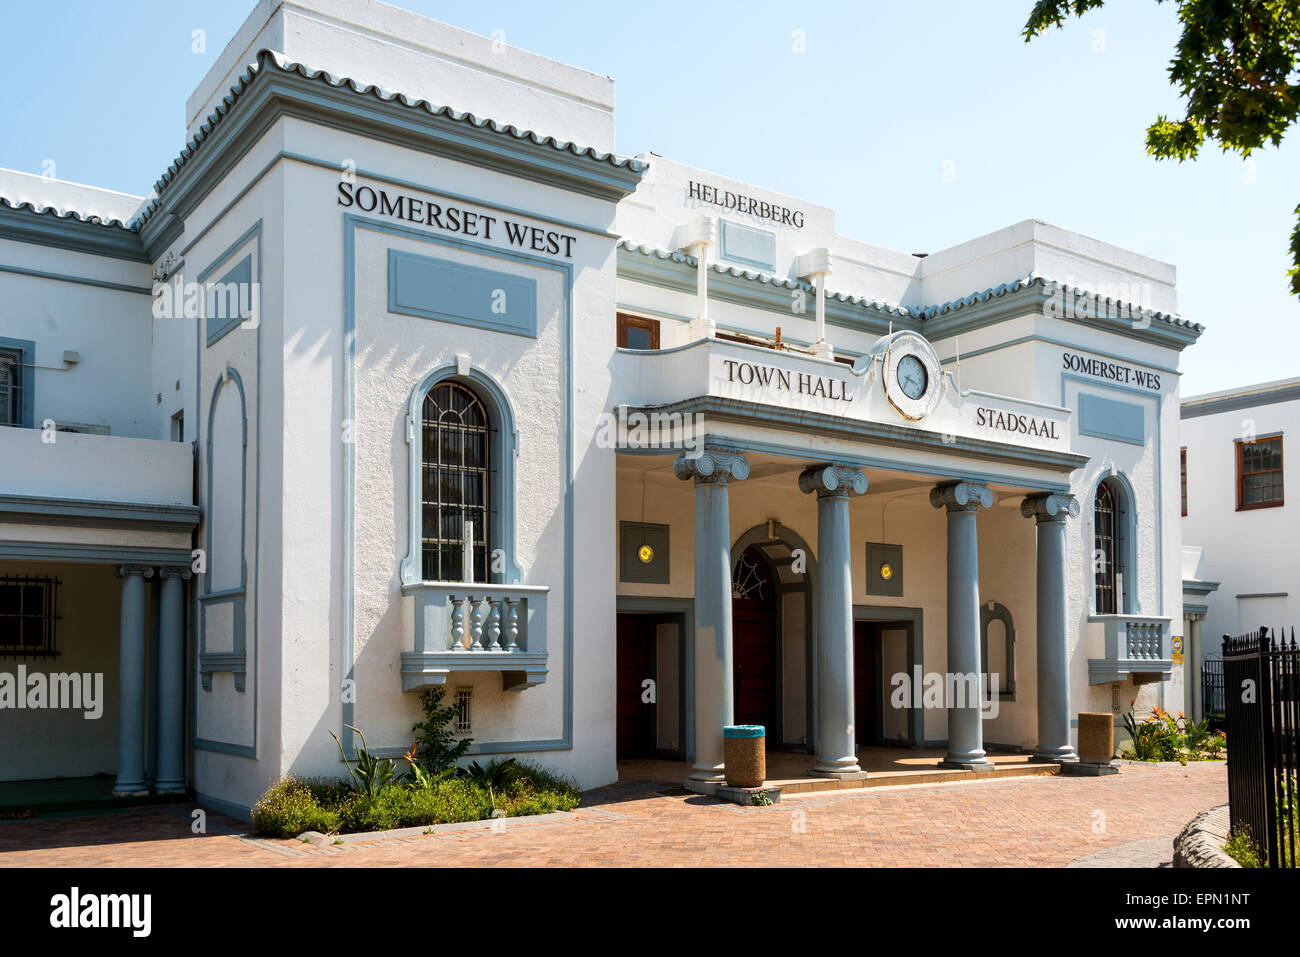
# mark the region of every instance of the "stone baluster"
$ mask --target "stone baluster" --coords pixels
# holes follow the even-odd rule
[[[482,642],[484,623],[483,599],[470,596],[470,602],[472,611],[471,618],[471,651],[484,651]]]
[[[519,600],[511,598],[505,599],[508,609],[506,620],[506,633],[508,641],[506,651],[513,652],[520,650],[517,640],[519,633]]]
[[[461,598],[453,595],[448,597],[452,607],[451,650],[457,652],[465,650],[465,613]]]
[[[501,632],[501,622],[500,599],[488,598],[490,610],[487,620],[487,632],[489,641],[488,648],[492,651],[501,651],[502,649],[499,639]]]

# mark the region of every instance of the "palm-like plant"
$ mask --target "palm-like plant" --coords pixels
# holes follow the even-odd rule
[[[363,732],[353,726],[347,724],[343,726],[355,732],[361,739],[361,745],[357,750],[357,756],[354,767],[348,760],[340,739],[332,730],[329,731],[339,749],[352,784],[353,790],[364,794],[369,798],[375,798],[382,791],[393,783],[397,776],[396,765],[391,759],[376,758],[369,752]]]

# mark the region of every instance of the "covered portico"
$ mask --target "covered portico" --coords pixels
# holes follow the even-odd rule
[[[113,774],[111,795],[126,798],[184,793],[187,789],[185,731],[187,583],[192,577],[192,536],[200,511],[192,502],[193,447],[185,443],[62,433],[52,440],[35,430],[0,429],[0,453],[37,464],[27,482],[0,496],[0,585],[8,589],[5,612],[22,617],[21,644],[4,648],[5,655],[28,681],[15,683],[12,689],[26,700],[7,716],[12,735],[6,756],[5,780],[60,778],[73,780]],[[34,709],[34,687],[44,687],[48,694]],[[79,695],[54,694],[54,688],[79,690]]]
[[[690,636],[680,670],[684,739],[676,752],[691,759],[690,786],[708,788],[724,779],[722,728],[755,713],[746,698],[748,622],[734,620],[749,608],[736,576],[758,574],[783,596],[775,625],[779,703],[767,747],[806,749],[809,776],[853,782],[870,773],[857,757],[864,743],[943,748],[939,767],[989,772],[987,713],[1006,703],[1002,749],[1031,750],[1035,762],[1076,761],[1071,741],[1067,611],[1067,527],[1080,508],[1069,492],[1069,473],[1088,460],[1066,448],[1067,410],[957,390],[947,376],[936,412],[923,428],[871,407],[879,382],[835,362],[707,339],[674,352],[626,355],[649,374],[636,382],[652,392],[689,386],[690,364],[699,374],[697,394],[671,401],[619,407],[619,514],[624,535],[629,528],[693,528],[689,552],[673,542],[674,567],[661,582],[682,591],[682,571],[690,570],[689,602],[679,598]],[[742,362],[787,371],[795,396],[770,398],[733,388]],[[1036,434],[1011,441],[988,425],[990,410],[1033,419]],[[1012,661],[1014,636],[1008,606],[1022,614],[1019,634],[1032,635],[1033,650]],[[1006,617],[1006,654],[991,651],[989,621]],[[620,584],[620,611],[643,607],[652,598],[632,598]],[[913,687],[939,671],[939,697]],[[690,509],[670,488],[690,482]]]

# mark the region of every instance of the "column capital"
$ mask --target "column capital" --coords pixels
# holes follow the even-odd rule
[[[178,578],[184,580],[189,580],[194,576],[190,566],[161,566],[159,570],[159,575],[160,579]]]
[[[747,460],[741,455],[737,453],[713,449],[707,449],[695,455],[685,454],[678,457],[674,463],[674,475],[683,480],[694,479],[697,484],[725,484],[731,479],[742,480],[748,477],[750,470]]]
[[[153,578],[154,570],[153,566],[143,565],[124,564],[117,567],[115,571],[116,578],[127,578],[133,576],[139,576],[145,579]]]
[[[1027,496],[1021,503],[1020,510],[1023,517],[1028,518],[1033,517],[1040,523],[1047,522],[1064,521],[1068,517],[1077,517],[1080,513],[1080,508],[1076,497],[1069,493],[1051,492],[1053,493],[1037,493]]]
[[[940,484],[931,489],[930,500],[933,507],[937,508],[946,507],[949,512],[974,511],[981,507],[987,508],[992,505],[993,497],[991,489],[983,483],[966,481],[953,481]]]
[[[869,484],[864,472],[857,468],[828,464],[819,464],[806,468],[799,476],[798,483],[800,490],[805,493],[817,492],[818,499],[828,497],[847,497],[853,494],[864,494]]]

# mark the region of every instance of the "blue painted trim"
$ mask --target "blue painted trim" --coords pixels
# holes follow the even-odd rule
[[[0,198],[0,238],[35,245],[42,245],[120,260],[147,263],[150,259],[143,247],[139,233],[115,220],[111,223],[93,222],[76,213],[61,215],[53,209],[36,210],[29,204],[21,204],[16,208],[6,199]]]
[[[771,270],[775,268],[776,233],[770,231],[735,222],[725,219],[719,219],[719,256],[723,259],[763,269]],[[747,256],[737,251],[735,247],[746,242],[747,237],[757,241],[766,241],[768,248],[766,258]]]
[[[246,648],[246,607],[248,576],[246,556],[247,500],[247,455],[248,433],[246,397],[241,377],[233,367],[228,367],[225,375],[218,379],[209,403],[208,430],[206,445],[206,495],[207,519],[204,524],[207,570],[202,576],[202,588],[197,596],[199,616],[197,668],[203,690],[212,691],[211,675],[218,671],[229,671],[234,675],[236,691],[244,692],[247,667]],[[240,585],[217,592],[210,591],[212,559],[212,532],[215,520],[212,515],[214,462],[213,447],[213,424],[217,407],[222,391],[232,383],[237,389],[240,405],[241,431],[240,501],[239,518],[240,540],[239,554],[240,568]],[[232,610],[232,651],[213,653],[206,651],[206,626],[208,609],[229,603]],[[218,516],[224,522],[229,522],[230,516]]]
[[[766,728],[762,725],[730,725],[723,727],[723,737],[737,739],[757,739],[766,737]]]
[[[419,255],[390,248],[388,252],[387,310],[392,313],[448,322],[476,328],[536,338],[537,302],[536,281],[528,278],[443,259]],[[501,292],[503,305],[508,311],[497,318],[495,298]]]
[[[811,457],[808,448],[791,443],[771,442],[720,436],[716,439],[719,447],[742,453],[760,453],[807,460]],[[1028,481],[1025,476],[1011,473],[978,472],[968,468],[925,465],[924,474],[938,478],[962,478],[987,484],[1005,484],[1023,487]],[[916,462],[904,459],[836,452],[834,456],[835,462],[854,467],[911,472],[916,472]],[[618,455],[674,455],[683,450],[661,447],[642,449],[618,449]],[[1069,482],[1051,481],[1036,477],[1031,484],[1035,489],[1043,491],[1070,491]]]
[[[460,382],[472,388],[489,407],[489,414],[496,427],[497,438],[491,448],[489,461],[495,464],[491,481],[491,501],[496,503],[497,519],[491,523],[489,549],[500,547],[505,555],[506,569],[501,584],[518,584],[521,580],[521,572],[516,561],[515,531],[516,460],[518,452],[518,435],[512,406],[503,387],[486,371],[472,367],[466,376],[459,376],[455,361],[438,366],[424,377],[413,390],[408,401],[406,439],[408,446],[408,547],[406,556],[400,566],[400,581],[405,585],[423,580],[422,557],[422,519],[421,484],[423,472],[422,407],[425,395],[440,382],[448,380]]]
[[[203,289],[206,332],[206,344],[209,348],[249,318],[237,312],[233,315],[217,316],[212,314],[211,303],[221,301],[220,297],[213,295],[217,290]],[[249,253],[225,273],[214,285],[223,286],[234,283],[237,287],[242,284],[252,285],[252,253]],[[261,320],[259,304],[252,306],[256,310],[257,322]],[[237,296],[237,303],[242,306],[243,298],[242,293]],[[260,290],[250,290],[250,297],[255,292],[260,296]]]
[[[1162,434],[1162,414],[1165,395],[1132,387],[1102,382],[1070,373],[1061,372],[1060,404],[1066,407],[1066,391],[1068,382],[1099,389],[1106,389],[1140,397],[1146,400],[1155,402],[1155,451],[1153,457],[1156,519],[1155,523],[1156,534],[1157,606],[1159,615],[1165,615],[1164,579],[1163,520],[1163,469],[1161,459],[1163,449]],[[1085,557],[1083,567],[1092,568],[1094,544],[1089,536],[1084,536]],[[1095,576],[1089,589],[1090,607],[1095,612]],[[1137,508],[1131,485],[1124,479],[1133,508]],[[1134,608],[1138,607],[1137,592],[1134,588]],[[1096,487],[1090,490],[1090,495],[1095,497]],[[1089,510],[1090,522],[1093,513]]]
[[[152,296],[152,289],[148,287],[133,286],[125,284],[55,272],[51,272],[10,265],[0,264],[0,272],[9,273],[28,277],[59,281],[143,295]]]
[[[1081,434],[1141,446],[1145,446],[1145,407],[1131,403],[1108,399],[1089,393],[1080,392],[1078,396],[1078,427]]]
[[[1193,400],[1184,400],[1180,409],[1180,418],[1185,419],[1194,418],[1300,400],[1300,383],[1291,382],[1251,393],[1224,396],[1217,398]]]
[[[166,505],[0,494],[0,521],[34,525],[115,528],[130,528],[150,531],[185,532],[192,530],[200,521],[200,511],[197,506]]]
[[[232,755],[256,760],[258,756],[259,710],[261,687],[258,673],[260,577],[260,518],[262,459],[262,375],[263,361],[262,324],[260,316],[256,331],[256,472],[254,484],[255,502],[253,633],[251,647],[246,643],[246,673],[254,674],[252,730],[253,745],[240,745],[212,740],[199,735],[197,709],[191,723],[191,740],[193,749]],[[230,259],[235,253],[252,239],[256,240],[254,248],[257,281],[260,287],[263,276],[262,239],[263,221],[259,218],[200,272],[198,281],[203,282]],[[202,435],[201,392],[203,357],[207,354],[202,330],[195,328],[195,447],[208,449],[208,496],[205,507],[211,503],[211,424],[206,443]],[[193,603],[193,631],[199,637],[202,627],[202,604],[197,575],[194,585],[196,599]],[[247,482],[246,462],[248,419],[244,405],[243,482]],[[240,528],[244,550],[241,559],[246,588],[247,580],[245,525]],[[210,421],[217,391],[214,385],[213,402],[208,409]],[[208,593],[208,597],[225,594],[226,592]],[[211,534],[205,521],[205,535]],[[244,392],[240,380],[241,403]],[[195,642],[201,648],[201,636]]]
[[[1046,336],[1031,334],[989,346],[962,353],[960,358],[967,359],[1029,343],[1050,345],[1079,352],[1084,352],[1132,365],[1136,365],[1172,375],[1182,375],[1177,368],[1145,361],[1135,361],[1132,356],[1124,356],[1095,348],[1091,346]],[[958,360],[955,356],[940,360],[943,365],[953,364]]]
[[[0,541],[0,559],[101,564],[188,565],[192,560],[191,550],[148,547],[112,545],[97,545],[33,542]]]
[[[35,422],[34,417],[36,382],[36,347],[34,341],[0,336],[0,347],[19,353],[20,377],[20,388],[22,392],[22,405],[20,413],[21,426],[25,428],[34,428]]]
[[[574,549],[573,464],[574,460],[573,361],[573,268],[570,264],[472,242],[435,236],[420,230],[349,213],[343,214],[344,265],[343,356],[343,420],[355,419],[356,256],[355,233],[362,228],[390,235],[456,246],[490,257],[507,258],[558,272],[563,280],[565,304],[564,329],[565,479],[564,483],[565,569],[563,678],[563,732],[559,739],[504,742],[484,742],[475,745],[470,753],[488,754],[573,749],[573,665]],[[343,517],[342,674],[346,680],[355,680],[354,587],[355,543],[355,446],[346,442],[343,452]],[[353,701],[341,700],[340,736],[348,759],[356,756],[354,735],[345,725],[355,725]]]

